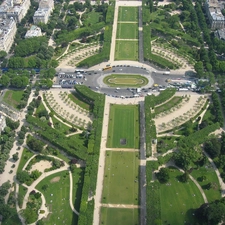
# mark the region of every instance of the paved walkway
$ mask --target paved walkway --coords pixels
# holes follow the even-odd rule
[[[134,151],[139,152],[139,149],[125,148],[107,148],[104,150],[109,151],[120,151],[127,152],[125,151],[130,152],[136,152]]]
[[[139,208],[141,207],[137,205],[133,205],[119,204],[101,204],[101,206],[109,208],[125,208],[132,209]]]

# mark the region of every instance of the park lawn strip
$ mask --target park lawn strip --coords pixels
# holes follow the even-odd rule
[[[220,189],[220,185],[214,169],[211,166],[209,162],[208,162],[206,166],[202,167],[200,167],[196,170],[193,170],[191,174],[198,182],[199,184],[202,188],[203,189],[209,203],[213,201],[221,198]],[[208,189],[207,188],[207,184],[208,184],[211,183],[216,187]],[[206,180],[205,178],[202,182],[200,177],[205,176]]]
[[[61,132],[65,134],[69,134],[70,132],[70,127],[66,125],[65,124],[60,122],[58,119],[53,116],[54,117],[50,117],[52,118],[53,125],[54,123],[54,128]]]
[[[110,148],[134,148],[138,149],[139,147],[139,106],[137,105],[115,105],[111,104],[110,109],[110,113],[109,118],[110,120],[108,130],[107,147]],[[125,140],[126,143],[121,143],[122,140]]]
[[[138,37],[138,23],[118,23],[117,26],[117,34],[116,38],[119,39],[137,39]]]
[[[67,171],[62,171],[49,176],[42,180],[36,187],[44,196],[46,200],[46,203],[49,208],[50,212],[51,212],[47,218],[43,220],[45,225],[60,224],[74,224],[73,210],[70,208],[69,199],[70,185],[69,172]],[[52,182],[52,178],[60,177],[60,180],[56,182]],[[46,190],[41,189],[44,185],[48,185],[48,186]]]
[[[19,185],[18,201],[18,204],[20,208],[22,208],[23,200],[27,192],[27,188],[23,186],[20,184]]]
[[[35,114],[36,112],[36,115],[38,115],[38,113],[44,110],[46,110],[46,109],[43,103],[41,101],[41,103],[36,110]]]
[[[70,99],[71,100],[77,105],[80,106],[80,107],[85,109],[89,111],[90,109],[90,105],[86,103],[80,99],[81,97],[75,92],[71,92],[73,93],[68,95],[68,96]]]
[[[19,165],[17,171],[18,172],[22,171],[23,168],[27,161],[34,155],[36,155],[28,149],[26,148],[25,148],[21,151],[23,151],[22,155],[20,159]]]
[[[138,205],[139,201],[138,202],[139,186],[138,178],[139,158],[139,152],[134,152],[112,151],[106,151],[106,161],[105,166],[104,181],[102,197],[102,203],[115,204],[131,204]]]
[[[195,184],[190,180],[186,183],[182,183],[178,181],[177,177],[183,174],[176,169],[170,169],[170,176],[169,185],[164,184],[160,184],[160,194],[161,214],[161,218],[169,224],[185,224],[185,220],[187,224],[194,224],[196,221],[195,215],[193,215],[195,209],[199,207],[200,205],[204,203],[203,198],[200,192]]]
[[[118,20],[119,21],[135,22],[138,22],[138,7],[127,7],[121,6],[123,7],[119,7]]]
[[[22,90],[7,90],[4,95],[3,100],[4,102],[13,107],[17,109],[17,107],[21,101],[22,100],[24,91]]]
[[[116,60],[130,60],[137,61],[138,59],[138,41],[127,41],[117,40],[116,42],[115,59]]]
[[[178,96],[174,96],[173,98],[164,104],[155,108],[155,113],[158,114],[162,112],[166,111],[177,105],[182,101],[182,97]]]
[[[148,84],[148,79],[145,77],[140,75],[128,74],[130,75],[118,74],[113,74],[115,75],[111,75],[104,77],[103,82],[109,86],[112,87],[140,87],[144,86]]]
[[[135,209],[117,208],[110,208],[102,207],[101,209],[101,213],[100,224],[115,225],[115,224],[122,225],[135,225],[139,224],[139,209]]]

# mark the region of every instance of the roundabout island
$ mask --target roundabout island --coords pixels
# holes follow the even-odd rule
[[[146,77],[139,75],[135,75],[131,74],[127,75],[123,74],[113,74],[115,75],[111,75],[104,77],[103,82],[109,86],[110,87],[142,87],[148,84],[149,81],[148,80]]]

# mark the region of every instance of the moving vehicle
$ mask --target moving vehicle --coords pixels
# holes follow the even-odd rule
[[[110,70],[113,68],[110,66],[108,67],[103,68],[103,71]]]

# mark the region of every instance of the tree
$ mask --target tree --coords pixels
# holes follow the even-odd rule
[[[25,182],[30,180],[30,176],[28,172],[26,171],[21,171],[19,172],[18,172],[16,177],[19,182],[21,183],[25,183]]]
[[[3,87],[7,87],[9,85],[10,81],[10,79],[7,75],[3,74],[0,79],[0,83]]]
[[[169,169],[167,168],[161,168],[160,170],[156,175],[160,183],[167,183],[168,182],[170,178],[169,173]]]
[[[214,158],[220,155],[221,148],[221,144],[217,138],[215,138],[217,137],[213,138],[205,142],[204,147],[205,151],[210,155],[210,157]]]
[[[7,195],[8,193],[8,191],[10,187],[10,182],[9,181],[4,183],[3,183],[0,188],[0,196],[4,196],[3,197]]]
[[[186,183],[189,179],[189,174],[186,172],[184,173],[179,177],[181,182]]]
[[[13,155],[12,157],[14,161],[17,161],[19,159],[18,154],[18,152],[14,154]]]
[[[0,59],[3,60],[7,55],[8,54],[4,51],[0,51]]]
[[[200,206],[196,211],[196,215],[198,218],[200,222],[201,220],[203,225],[204,224],[216,225],[222,222],[225,218],[225,206],[224,197],[223,199],[214,201],[215,202],[207,203],[206,203]]]

